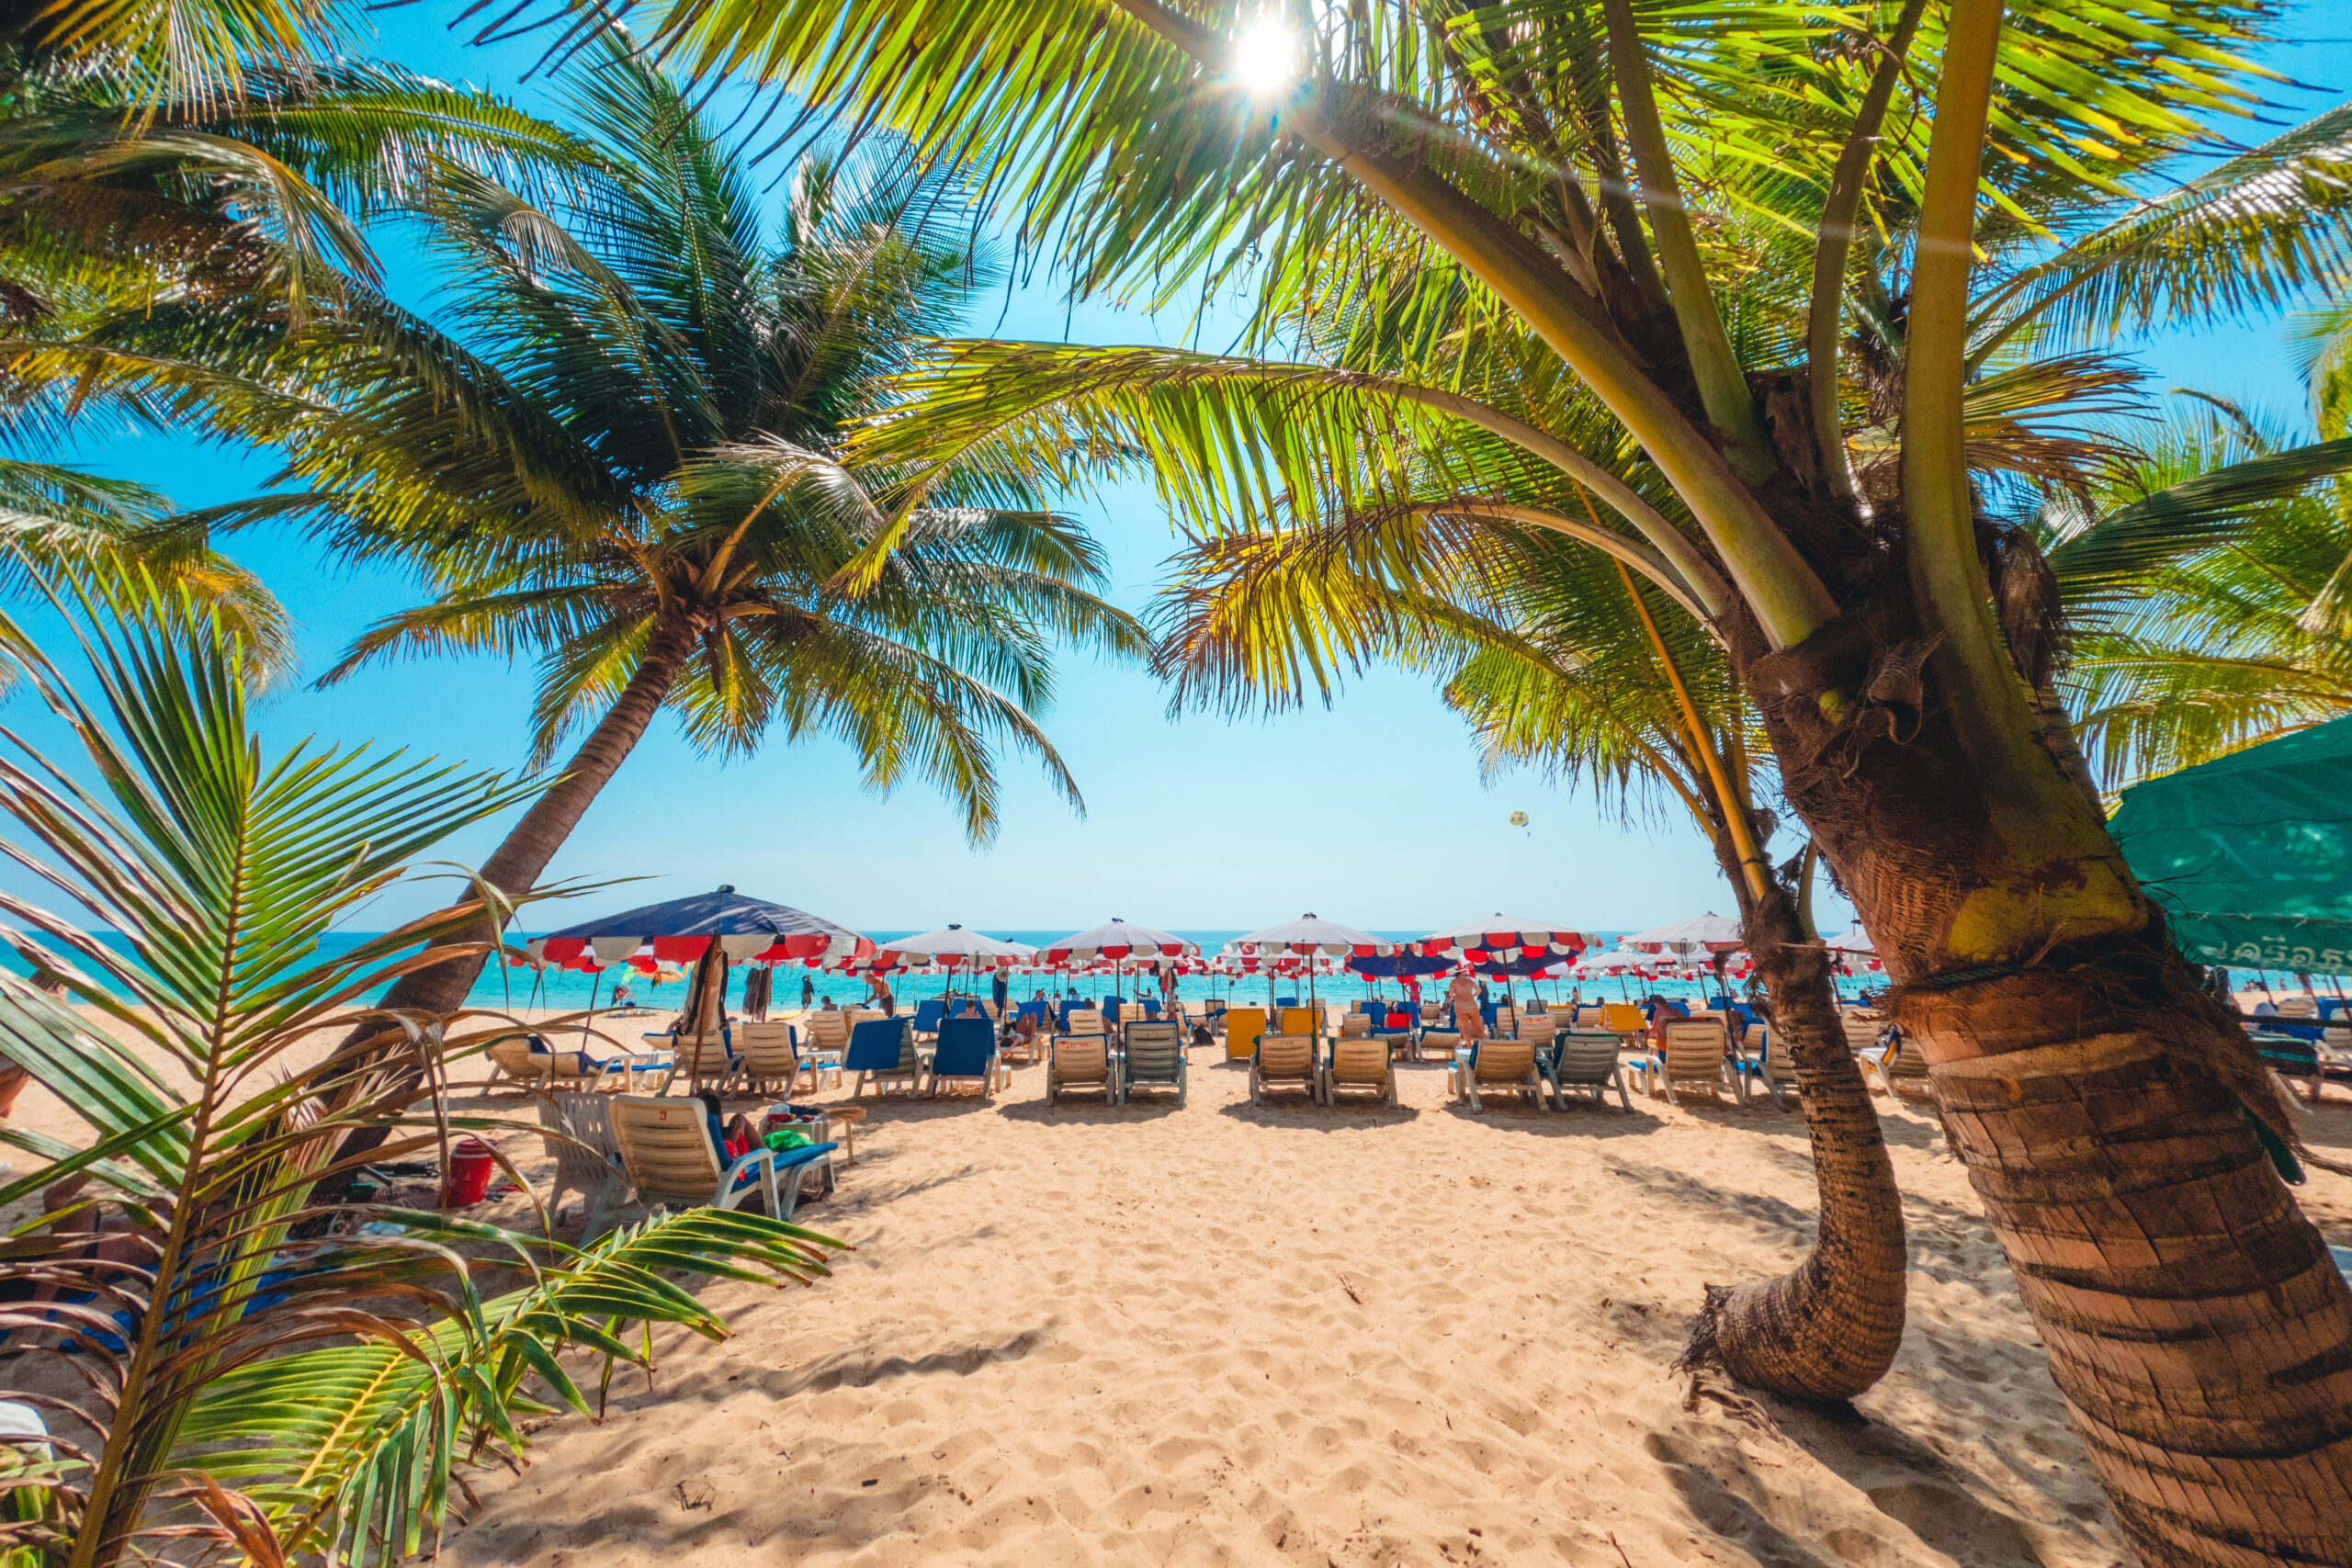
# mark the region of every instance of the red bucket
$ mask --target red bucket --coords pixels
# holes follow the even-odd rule
[[[491,1147],[477,1138],[467,1135],[455,1145],[442,1184],[441,1207],[447,1208],[465,1207],[482,1202],[497,1166]]]

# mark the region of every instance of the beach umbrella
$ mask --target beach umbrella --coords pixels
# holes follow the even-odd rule
[[[1151,962],[1163,958],[1198,957],[1200,951],[1198,944],[1170,933],[1114,917],[1108,922],[1069,935],[1038,951],[1040,961],[1056,967],[1105,964],[1114,975],[1130,960]]]
[[[1224,949],[1227,953],[1254,954],[1269,958],[1284,955],[1299,958],[1323,957],[1337,958],[1391,956],[1398,950],[1396,944],[1309,912],[1297,919],[1273,925],[1227,942]],[[1308,967],[1310,1006],[1314,1005],[1313,969]],[[1270,981],[1270,1002],[1273,997]]]
[[[1826,944],[1830,951],[1875,956],[1874,943],[1863,926],[1858,923],[1848,931],[1839,936],[1826,940]]]
[[[696,985],[688,989],[688,1017],[695,1018],[708,1008],[703,988],[714,982],[704,961],[717,959],[715,980],[722,1017],[727,962],[768,962],[873,951],[873,943],[857,932],[799,909],[742,895],[730,884],[711,892],[642,907],[571,926],[524,944],[532,960],[555,966],[599,970],[646,949],[655,964],[695,962]],[[593,1019],[594,998],[593,981],[589,1014]]]
[[[897,964],[913,967],[935,967],[944,975],[943,998],[950,987],[954,972],[961,968],[981,973],[1009,966],[1034,950],[970,931],[956,923],[940,929],[877,944],[876,964]]]
[[[1672,953],[1679,957],[1733,951],[1744,945],[1738,920],[1709,914],[1669,923],[1620,940],[1622,946],[1651,953]]]
[[[1506,978],[1507,1000],[1513,1000],[1510,980],[1514,974],[1530,976],[1562,957],[1572,958],[1600,942],[1596,936],[1546,923],[1507,918],[1498,913],[1483,920],[1466,922],[1426,936],[1408,945],[1427,955],[1459,958],[1484,973]]]

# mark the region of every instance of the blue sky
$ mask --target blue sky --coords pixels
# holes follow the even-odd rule
[[[1005,761],[1002,832],[990,846],[967,845],[954,807],[920,784],[878,800],[860,788],[854,756],[831,741],[769,749],[728,765],[697,757],[662,720],[594,807],[552,870],[557,876],[658,878],[611,897],[629,905],[727,882],[861,928],[1078,928],[1115,915],[1174,928],[1251,928],[1310,910],[1374,930],[1432,929],[1495,912],[1586,929],[1626,930],[1729,906],[1729,897],[1697,832],[1661,803],[1627,819],[1617,805],[1521,772],[1485,780],[1465,728],[1423,680],[1382,671],[1351,683],[1335,706],[1237,723],[1198,714],[1172,722],[1149,675],[1079,658],[1064,660],[1059,699],[1044,719],[1086,795],[1081,820],[1023,761]],[[269,697],[259,716],[273,744],[306,737],[404,747],[503,769],[521,764],[530,671],[477,660],[383,667],[322,694],[300,685]],[[292,535],[253,532],[228,546],[268,581],[299,620],[307,668],[314,674],[369,620],[415,601],[414,586],[397,572],[338,569]],[[2161,378],[2290,412],[2301,392],[2275,321],[2155,338],[2145,357]],[[74,457],[197,506],[254,492],[271,471],[269,459],[163,436],[86,438]],[[464,48],[440,24],[456,6],[427,3],[377,13],[382,55],[430,73],[514,91],[535,50]],[[1184,325],[1092,302],[1071,309],[1043,277],[971,327],[1006,336],[1107,343],[1173,343]],[[1108,547],[1115,601],[1140,609],[1174,540],[1148,490],[1134,485],[1073,506]],[[2273,67],[2319,90],[2289,96],[2299,118],[2341,100],[2352,85],[2352,3],[2297,7]],[[367,925],[387,923],[435,901],[424,892],[394,892]],[[451,858],[478,862],[497,840],[497,823],[451,843]],[[394,293],[421,299],[419,279],[393,277]],[[1784,830],[1777,856],[1802,842]]]

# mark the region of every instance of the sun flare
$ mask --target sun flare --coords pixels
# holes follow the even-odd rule
[[[1298,76],[1300,47],[1295,31],[1277,17],[1270,15],[1258,21],[1236,41],[1234,53],[1235,75],[1253,95],[1268,96],[1288,88]]]

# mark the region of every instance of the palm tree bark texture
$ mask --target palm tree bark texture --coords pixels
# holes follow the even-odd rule
[[[1815,1244],[1796,1268],[1779,1278],[1730,1287],[1710,1286],[1679,1366],[1693,1371],[1716,1361],[1743,1383],[1815,1402],[1850,1399],[1883,1377],[1900,1348],[1906,1316],[1907,1265],[1905,1217],[1880,1120],[1838,1018],[1826,947],[1804,926],[1789,888],[1768,879],[1759,896],[1742,876],[1720,833],[1716,849],[1740,903],[1743,934],[1770,1002],[1770,1043],[1795,1070],[1814,1163],[1820,1213]]]

